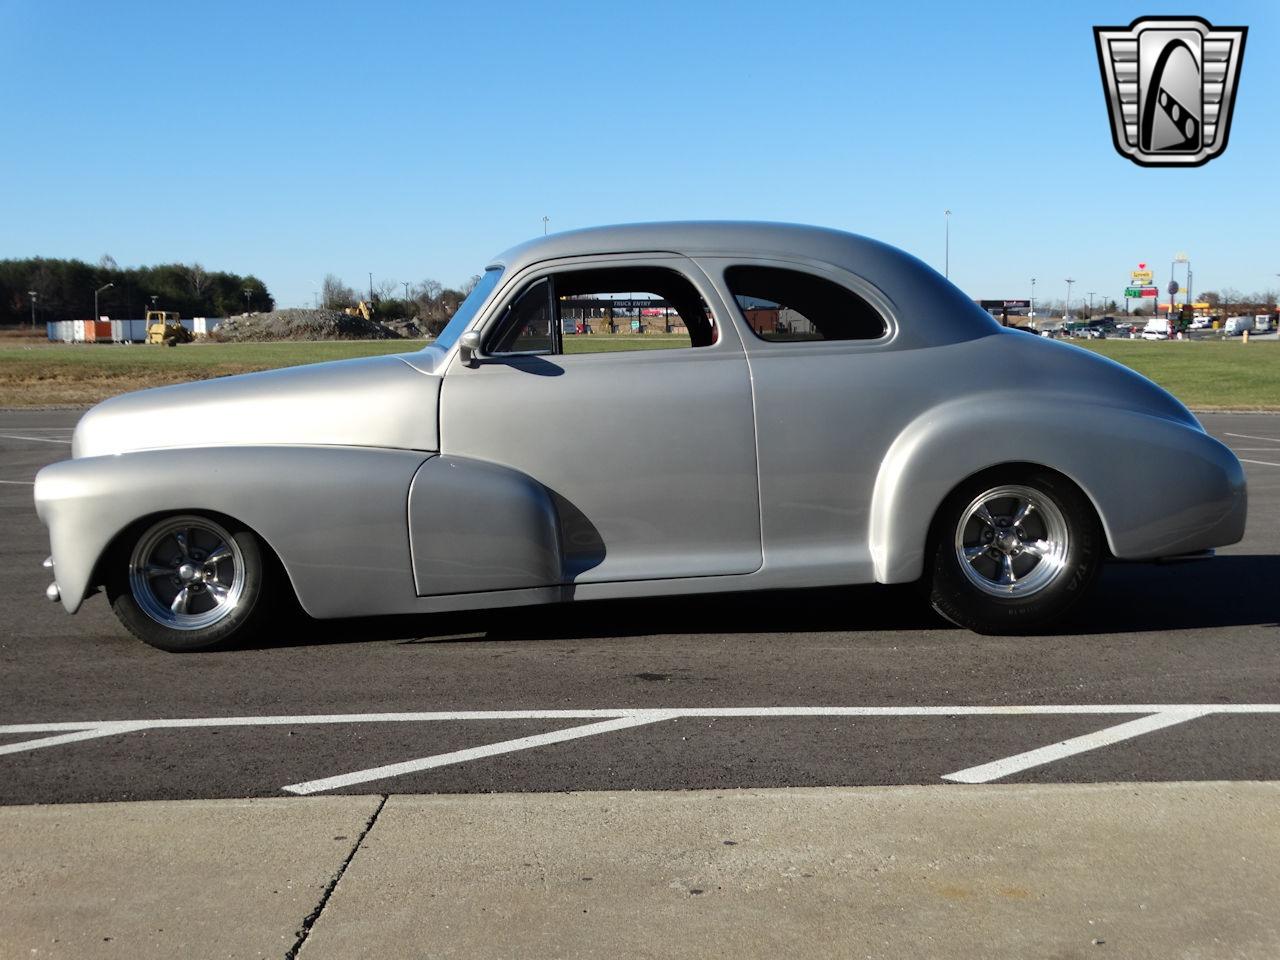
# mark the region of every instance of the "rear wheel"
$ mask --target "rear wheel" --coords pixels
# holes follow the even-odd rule
[[[195,514],[182,514],[160,518],[123,544],[107,589],[116,616],[136,637],[157,648],[175,652],[210,649],[234,639],[243,640],[258,629],[265,617],[267,605],[264,590],[267,570],[257,537],[247,529],[233,523]]]
[[[953,493],[940,509],[932,541],[932,583],[930,602],[936,611],[959,626],[990,634],[1028,632],[1054,625],[1086,592],[1096,575],[1102,559],[1102,533],[1091,505],[1075,486],[1059,475],[1046,471],[1013,471],[999,468],[975,477]]]

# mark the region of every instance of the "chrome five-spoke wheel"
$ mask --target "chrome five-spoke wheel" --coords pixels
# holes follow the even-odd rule
[[[166,628],[178,631],[199,631],[220,623],[235,612],[244,592],[246,581],[245,558],[234,536],[221,525],[206,517],[192,515],[168,517],[149,528],[134,546],[128,565],[129,590],[138,607],[147,617]]]
[[[1062,512],[1052,500],[1035,489],[1020,485],[1007,485],[986,490],[973,499],[963,511],[955,532],[955,551],[962,570],[973,585],[986,594],[998,597],[1025,597],[1041,591],[1055,580],[1065,567],[1070,543],[1068,525]]]
[[[1092,583],[1105,553],[1105,543],[1098,519],[1088,498],[1068,478],[1047,469],[1012,465],[990,468],[956,488],[938,510],[933,541],[930,601],[934,609],[952,622],[983,633],[1025,633],[1055,626]]]

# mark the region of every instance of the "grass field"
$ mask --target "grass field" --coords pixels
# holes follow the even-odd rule
[[[1237,339],[1229,341],[1153,341],[1129,340],[1075,341],[1080,345],[1126,365],[1166,388],[1188,406],[1197,409],[1280,410],[1280,342],[1273,340],[1244,343]]]
[[[41,339],[6,336],[0,340],[0,406],[87,405],[116,394],[146,387],[336,359],[411,351],[421,344],[411,341],[280,342],[231,344],[199,343],[170,348],[143,345],[51,344]],[[1280,410],[1280,342],[1161,342],[1108,340],[1077,343],[1129,366],[1161,384],[1189,406],[1202,409]],[[566,337],[566,351],[571,354],[618,350],[671,348],[689,344],[687,337],[663,335]]]

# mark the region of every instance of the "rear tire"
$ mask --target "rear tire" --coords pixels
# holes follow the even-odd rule
[[[228,520],[193,514],[175,514],[158,519],[135,531],[121,543],[113,561],[106,589],[114,612],[125,627],[145,643],[173,653],[206,650],[251,638],[268,618],[267,590],[270,572],[257,536],[246,528]]]
[[[985,634],[1013,634],[1035,632],[1054,625],[1086,594],[1101,564],[1104,550],[1102,531],[1090,502],[1068,479],[1047,470],[996,468],[972,478],[950,495],[937,514],[931,539],[931,604],[938,613],[957,625]]]

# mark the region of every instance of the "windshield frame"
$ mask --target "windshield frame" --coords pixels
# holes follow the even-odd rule
[[[505,268],[500,265],[493,265],[488,267],[445,326],[430,345],[447,352],[452,348],[462,334],[470,325],[497,288]]]

